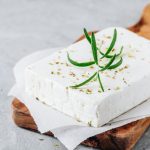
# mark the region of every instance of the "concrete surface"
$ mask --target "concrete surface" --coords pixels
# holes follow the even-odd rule
[[[128,26],[135,23],[139,18],[143,8],[150,0],[133,0],[135,1],[127,0],[77,0],[32,0],[0,0],[0,150],[66,150],[58,140],[21,129],[15,126],[11,118],[11,110],[10,106],[11,102],[11,98],[7,96],[8,91],[14,83],[14,78],[12,72],[12,68],[17,61],[24,56],[39,49],[49,48],[47,47],[65,46],[73,42],[82,32],[82,28],[85,27],[90,30],[99,29],[109,26],[117,25],[118,26]],[[136,146],[134,150],[150,150],[150,129],[146,133]],[[76,150],[92,150],[92,149],[80,146]]]

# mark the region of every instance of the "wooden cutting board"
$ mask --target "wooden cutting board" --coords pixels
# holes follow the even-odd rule
[[[150,117],[148,118],[142,119],[128,124],[123,126],[106,132],[89,138],[83,142],[81,143],[83,144],[90,147],[99,148],[102,150],[131,150],[143,134],[145,131],[150,125]],[[19,100],[15,98],[13,99],[12,106],[13,114],[12,114],[14,122],[15,122],[17,126],[30,130],[37,132],[38,132],[37,127],[27,107]],[[139,22],[131,27],[128,29],[146,38],[150,39],[150,5],[148,5],[144,10],[141,18]],[[49,136],[53,136],[54,135],[50,132],[44,133]],[[78,41],[84,38],[84,36],[82,36],[76,41]]]

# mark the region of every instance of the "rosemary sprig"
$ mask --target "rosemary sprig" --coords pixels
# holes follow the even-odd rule
[[[85,67],[90,66],[96,63],[95,62],[95,61],[84,62],[80,62],[74,61],[74,60],[70,58],[69,53],[67,53],[67,57],[70,63],[76,66],[81,67]]]
[[[119,53],[117,54],[116,55],[116,56],[120,56],[121,55],[123,50],[123,46],[122,46]],[[98,48],[99,53],[103,56],[106,55],[99,49]],[[108,55],[104,57],[108,58],[112,58],[114,56],[112,55]]]
[[[106,66],[99,71],[102,71],[107,70],[111,65],[114,61],[116,57],[116,53],[110,60],[108,63],[109,64],[104,65]]]
[[[79,84],[72,86],[69,87],[76,88],[77,88],[82,86],[86,84],[92,80],[97,74],[97,72],[96,72],[86,80]]]
[[[119,61],[113,65],[111,65],[107,68],[110,69],[114,69],[118,67],[122,64],[123,61],[122,56]],[[104,66],[100,66],[100,68],[106,68]]]
[[[98,61],[97,50],[95,36],[93,32],[92,31],[91,43],[92,51],[94,60],[97,65],[98,65]]]
[[[87,30],[84,28],[84,34],[88,42],[91,44],[91,39],[89,35],[88,34]]]
[[[114,46],[117,38],[117,31],[118,30],[114,29],[113,38],[109,47],[106,52],[101,58],[104,58],[105,57],[110,53]]]
[[[112,41],[106,53],[110,53],[110,52],[114,46],[117,38],[117,31],[115,28]],[[97,46],[97,49],[102,56],[102,57],[111,58],[114,56],[112,55],[110,55],[106,54],[108,55],[104,54]],[[89,43],[91,44],[91,39],[89,35],[88,34],[87,30],[84,28],[84,34]],[[115,56],[119,56],[122,52],[123,51],[123,47],[122,45],[120,52]]]
[[[123,61],[122,56],[119,61],[115,64],[110,66],[108,69],[114,69],[120,66],[121,65]]]
[[[104,88],[100,78],[99,72],[97,72],[98,82],[99,80],[100,87],[104,93]]]
[[[118,67],[122,64],[123,60],[121,56],[123,49],[123,45],[121,48],[119,53],[118,54],[110,55],[110,53],[112,50],[116,42],[117,38],[117,31],[118,30],[114,29],[113,37],[108,49],[107,49],[106,53],[101,52],[101,51],[97,46],[95,36],[93,32],[92,33],[91,38],[89,35],[86,29],[84,27],[84,34],[88,42],[90,43],[94,60],[95,61],[83,62],[81,63],[74,60],[70,58],[69,53],[67,53],[67,57],[69,62],[74,65],[80,67],[87,67],[96,64],[100,69],[87,79],[84,81],[76,85],[72,86],[69,87],[74,88],[78,88],[82,86],[83,86],[89,82],[95,77],[97,77],[98,82],[99,81],[100,88],[104,93],[104,89],[100,76],[100,72],[102,72],[109,69],[114,69]],[[106,65],[104,66],[100,66],[97,60],[105,58],[110,59]],[[120,57],[119,61],[117,63],[113,64],[115,60],[118,57]],[[99,55],[97,54],[101,54],[102,55],[99,59]],[[99,52],[99,53],[96,52],[100,51]]]

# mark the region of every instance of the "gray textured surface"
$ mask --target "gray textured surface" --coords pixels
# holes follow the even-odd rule
[[[135,1],[127,0],[84,0],[80,1],[62,0],[44,0],[17,0],[0,0],[0,150],[66,150],[61,144],[60,142],[53,138],[51,138],[24,130],[19,128],[15,126],[11,118],[11,110],[10,106],[11,102],[11,98],[7,98],[7,93],[10,88],[13,84],[14,80],[12,72],[12,68],[17,61],[22,57],[30,53],[40,49],[57,46],[65,46],[69,44],[80,35],[83,27],[87,27],[89,30],[96,29],[100,29],[109,26],[117,25],[124,26],[128,26],[135,23],[139,18],[141,12],[143,8],[146,3],[150,2],[149,0],[133,0]],[[150,150],[150,131],[149,129],[139,142],[135,148],[135,150]],[[88,150],[89,148],[80,146],[76,149],[81,150]]]

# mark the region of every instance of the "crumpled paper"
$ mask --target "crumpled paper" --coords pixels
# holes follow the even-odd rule
[[[22,59],[15,65],[14,70],[14,74],[16,81],[15,85],[13,86],[8,95],[13,96],[17,98],[23,102],[28,108],[37,126],[39,131],[42,133],[44,133],[48,131],[52,131],[55,136],[59,139],[61,143],[63,143],[68,150],[72,150],[76,148],[81,142],[94,135],[102,133],[111,129],[116,128],[137,120],[150,116],[150,99],[146,100],[145,102],[120,116],[114,119],[104,126],[98,128],[90,127],[81,122],[79,122],[72,118],[54,109],[49,106],[38,101],[33,98],[26,93],[25,94],[24,83],[24,70],[26,66],[35,62],[51,54],[57,50],[59,50],[62,48],[50,48],[52,49],[48,49],[36,52]]]

